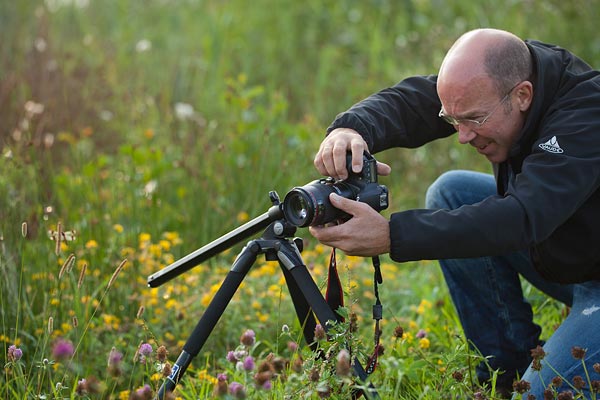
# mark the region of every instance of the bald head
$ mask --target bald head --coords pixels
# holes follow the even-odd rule
[[[457,40],[448,52],[440,68],[438,79],[438,83],[457,85],[480,85],[491,80],[499,93],[506,92],[516,83],[530,78],[532,67],[531,57],[528,48],[522,40],[510,32],[494,29],[478,29],[466,33]]]

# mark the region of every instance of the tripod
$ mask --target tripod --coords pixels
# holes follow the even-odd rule
[[[309,344],[313,342],[312,338],[317,320],[321,321],[323,327],[327,333],[328,327],[327,321],[338,321],[339,317],[333,311],[323,296],[303,262],[300,252],[302,251],[302,240],[298,238],[291,239],[297,228],[284,220],[278,196],[274,191],[269,194],[273,205],[268,212],[258,217],[232,232],[174,263],[148,278],[148,286],[155,287],[226,248],[232,243],[255,232],[260,227],[266,227],[261,238],[249,241],[238,255],[218,290],[186,342],[181,353],[172,368],[172,372],[160,388],[157,398],[162,400],[168,392],[173,391],[193,359],[200,351],[240,285],[260,254],[264,254],[267,261],[278,261],[283,273],[297,314],[303,329],[305,339]],[[359,362],[355,361],[353,366],[354,372],[361,381],[366,381],[367,374]],[[374,386],[370,385],[368,389],[363,389],[363,394],[369,394],[371,398],[379,398]]]

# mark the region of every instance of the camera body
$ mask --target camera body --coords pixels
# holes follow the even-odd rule
[[[388,190],[386,186],[377,184],[377,161],[368,153],[363,153],[363,170],[359,173],[353,173],[351,163],[351,154],[347,153],[346,164],[348,172],[348,179],[336,181],[331,177],[319,179],[301,187],[295,187],[287,193],[282,204],[285,220],[295,226],[301,227],[323,225],[338,220],[347,220],[350,216],[346,213],[334,207],[329,200],[329,195],[334,192],[345,198],[362,202],[369,205],[378,212],[388,207]]]

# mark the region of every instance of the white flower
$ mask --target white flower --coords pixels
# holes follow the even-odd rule
[[[193,106],[187,103],[177,102],[174,107],[176,117],[180,120],[184,120],[191,119],[195,114],[195,112]]]
[[[151,49],[152,45],[152,44],[149,40],[145,39],[142,39],[136,43],[135,50],[139,53],[145,52]]]

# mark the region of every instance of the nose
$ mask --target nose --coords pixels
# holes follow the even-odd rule
[[[458,135],[458,139],[460,144],[467,144],[473,140],[477,135],[473,130],[463,124],[458,124],[457,127]]]

